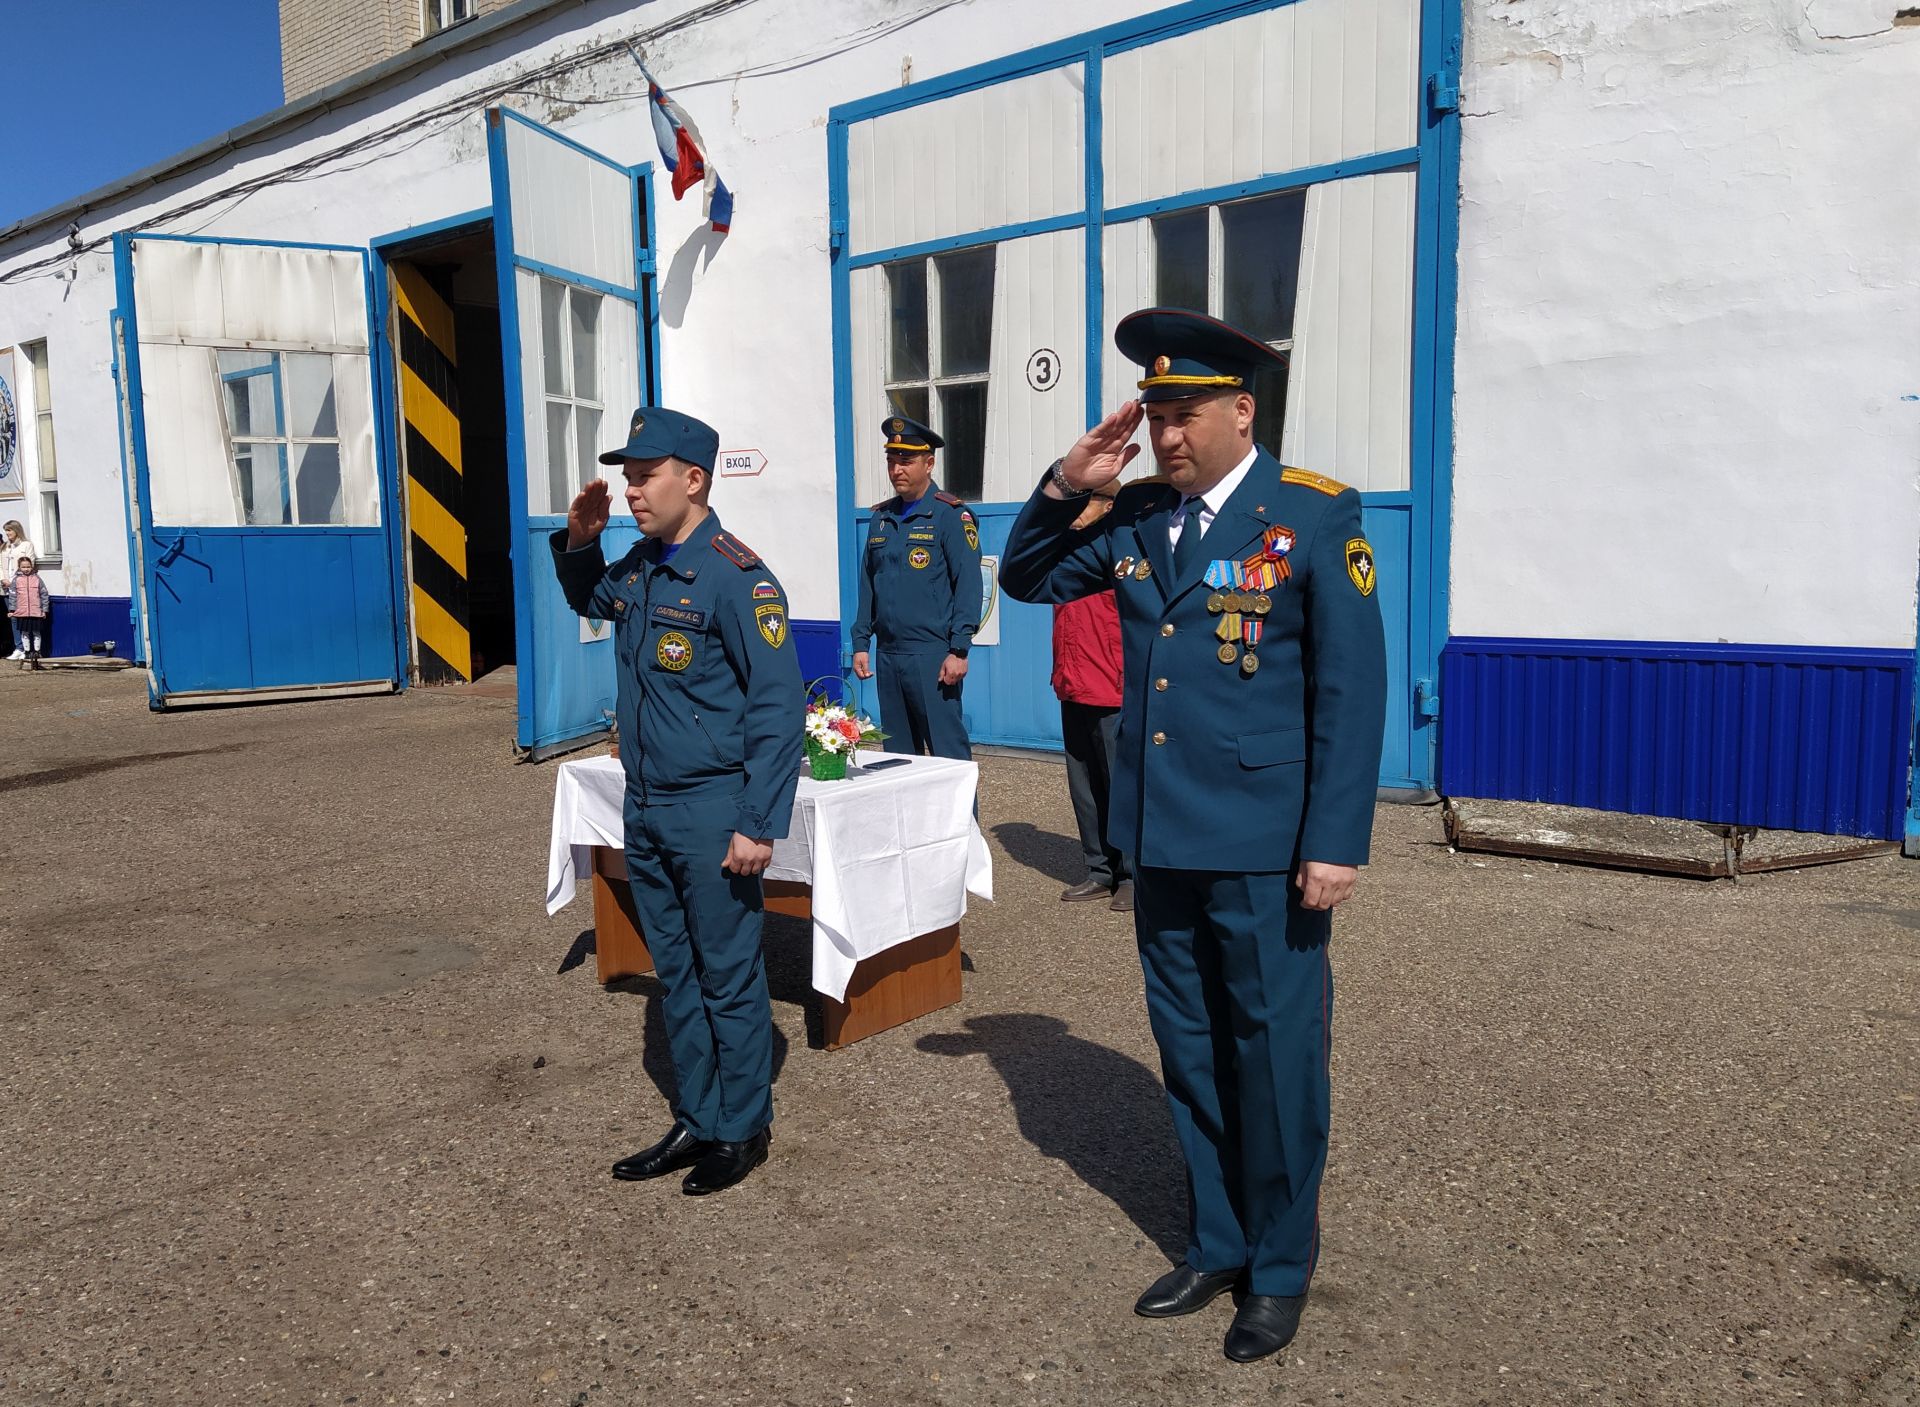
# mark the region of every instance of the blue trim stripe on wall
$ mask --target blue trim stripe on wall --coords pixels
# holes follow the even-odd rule
[[[1442,788],[1451,795],[1552,803],[1729,824],[1899,840],[1905,816],[1916,660],[1910,651],[1564,640],[1455,638],[1441,656],[1446,719],[1441,758]]]

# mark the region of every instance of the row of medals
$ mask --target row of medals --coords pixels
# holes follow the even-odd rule
[[[1214,632],[1222,642],[1215,654],[1224,665],[1238,662],[1242,673],[1250,677],[1261,667],[1256,651],[1273,604],[1270,592],[1291,577],[1291,567],[1285,556],[1293,544],[1292,534],[1283,528],[1268,528],[1261,551],[1242,561],[1219,559],[1210,562],[1203,580],[1213,589],[1205,602],[1210,614],[1220,617]],[[1116,581],[1130,576],[1142,582],[1152,574],[1149,562],[1129,556],[1117,563],[1114,570]]]

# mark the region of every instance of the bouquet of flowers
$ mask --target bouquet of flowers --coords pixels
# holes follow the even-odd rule
[[[885,737],[868,718],[855,715],[842,705],[830,703],[823,693],[810,700],[805,719],[805,746],[811,774],[815,780],[844,780],[849,757],[860,746],[877,746]]]

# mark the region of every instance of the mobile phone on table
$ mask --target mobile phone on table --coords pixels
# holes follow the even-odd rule
[[[881,770],[891,767],[907,765],[910,759],[905,757],[894,757],[889,759],[867,763],[858,764],[861,771],[866,772]]]

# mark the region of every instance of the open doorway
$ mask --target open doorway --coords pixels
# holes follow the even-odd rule
[[[421,684],[468,683],[516,662],[505,405],[498,288],[491,223],[483,221],[384,250],[389,284],[400,454],[408,537],[409,614],[414,678]]]

